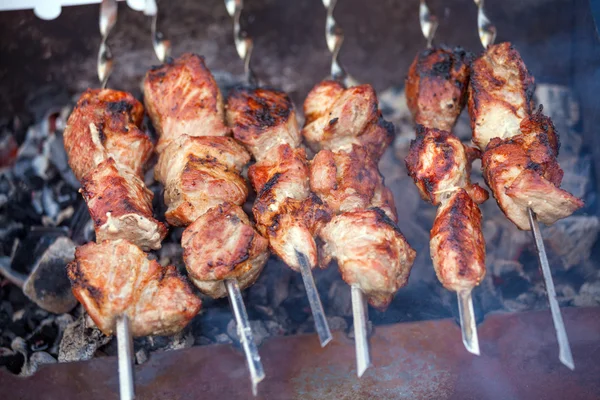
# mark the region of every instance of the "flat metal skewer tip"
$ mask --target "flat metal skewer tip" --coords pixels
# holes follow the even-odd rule
[[[133,371],[133,346],[128,317],[124,315],[117,318],[116,325],[116,330],[118,353],[118,367],[120,394],[120,400],[130,400],[135,399]]]
[[[367,328],[368,314],[368,309],[366,305],[365,296],[361,289],[357,286],[352,286],[351,290],[353,317],[357,366],[357,376],[360,378],[371,364],[371,361]]]
[[[471,353],[480,356],[480,350],[477,329],[472,299],[472,292],[471,288],[466,290],[462,290],[457,292],[459,312],[462,337],[462,339],[466,349]]]

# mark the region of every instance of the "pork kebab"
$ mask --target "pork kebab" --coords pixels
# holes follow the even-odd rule
[[[470,56],[460,48],[437,47],[424,50],[418,54],[410,67],[405,86],[407,103],[417,125],[417,138],[412,141],[406,161],[407,171],[414,181],[423,199],[438,207],[430,236],[430,252],[436,274],[439,280],[446,289],[456,292],[458,296],[464,344],[469,351],[478,355],[479,349],[471,297],[471,290],[480,283],[485,274],[485,245],[481,225],[482,216],[478,205],[489,199],[487,191],[470,182],[471,161],[480,155],[479,151],[465,146],[450,132],[465,105],[469,76],[468,64]]]
[[[324,267],[335,258],[343,279],[353,288],[353,293],[363,292],[371,305],[381,310],[387,308],[395,293],[406,284],[416,253],[408,243],[397,225],[397,215],[391,191],[385,185],[376,165],[385,149],[392,142],[394,130],[393,125],[383,119],[374,89],[369,85],[361,85],[345,89],[339,82],[325,81],[318,84],[312,89],[304,103],[305,123],[302,133],[308,144],[317,154],[310,163],[309,180],[311,190],[321,199],[332,215],[332,219],[321,227],[317,235],[323,242],[320,261]],[[362,375],[368,364],[361,366],[361,356],[357,346],[358,376]],[[357,313],[355,313],[355,330],[358,344]]]
[[[243,146],[230,136],[231,132],[224,120],[224,105],[219,87],[200,56],[188,53],[148,71],[144,81],[144,100],[153,124],[159,136],[157,147],[159,157],[155,170],[155,178],[164,185],[164,199],[167,206],[166,220],[174,226],[186,226],[181,239],[184,260],[189,276],[201,292],[213,298],[229,296],[237,319],[252,378],[253,392],[264,374],[248,323],[240,291],[254,283],[259,276],[269,256],[268,241],[256,231],[242,207],[248,195],[248,186],[241,174],[243,168],[250,160],[250,155]]]

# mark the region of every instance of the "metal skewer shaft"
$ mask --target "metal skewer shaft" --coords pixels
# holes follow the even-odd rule
[[[237,280],[229,279],[225,281],[229,297],[233,310],[236,321],[238,334],[240,338],[247,362],[250,373],[252,385],[252,392],[255,397],[257,394],[257,385],[265,378],[265,374],[258,350],[255,344],[246,309]]]
[[[361,289],[357,286],[353,285],[351,288],[351,292],[355,341],[355,345],[357,365],[357,376],[360,378],[371,364],[367,325],[368,317],[368,308],[365,300],[365,296]]]
[[[321,346],[324,347],[332,340],[332,336],[315,283],[313,276],[312,271],[306,256],[303,253],[296,250],[296,255],[300,268],[305,288],[313,316],[315,323],[315,327],[320,340]]]
[[[257,83],[256,77],[250,65],[250,61],[253,47],[253,41],[242,31],[240,23],[241,14],[243,9],[243,0],[225,0],[225,5],[229,15],[233,18],[233,31],[236,50],[239,57],[243,60],[244,66],[244,71],[248,85],[254,85]]]
[[[530,225],[532,230],[542,272],[548,297],[551,312],[559,346],[559,359],[563,364],[572,370],[575,368],[570,346],[560,308],[556,298],[556,294],[552,276],[542,236],[535,213],[529,207],[528,212]]]
[[[158,13],[158,6],[156,0],[146,0],[146,6],[144,12],[144,14],[152,18],[151,23],[151,30],[152,42],[155,53],[157,57],[160,62],[164,63],[166,59],[170,55],[171,45],[169,40],[165,39],[164,35],[159,31],[157,27]]]
[[[471,353],[476,355],[480,355],[480,352],[477,329],[472,299],[472,289],[468,289],[457,292],[460,321],[463,342],[467,350]]]
[[[109,34],[116,22],[118,6],[116,0],[102,0],[100,8],[99,24],[100,32],[102,37],[97,59],[97,72],[102,88],[106,87],[110,75],[112,71],[113,61],[112,53],[106,42]]]
[[[116,326],[116,330],[118,353],[118,370],[119,376],[120,398],[122,400],[130,400],[135,399],[133,371],[133,346],[128,317],[124,315],[117,318]]]

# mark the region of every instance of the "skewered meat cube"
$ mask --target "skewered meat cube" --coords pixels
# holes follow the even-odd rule
[[[471,55],[460,48],[452,49],[445,47],[422,50],[415,58],[410,67],[405,84],[407,103],[417,125],[449,131],[453,128],[466,102],[466,97],[469,78],[469,64]]]
[[[144,81],[144,101],[148,113],[159,135],[159,141],[157,145],[157,152],[161,153],[171,141],[184,134],[191,136],[226,136],[231,132],[224,122],[224,110],[221,92],[211,73],[206,66],[202,57],[195,54],[187,53],[180,57],[148,71]]]
[[[166,226],[153,218],[152,209],[152,192],[145,186],[143,181],[127,169],[118,167],[114,159],[110,158],[101,163],[94,169],[83,177],[81,192],[87,204],[94,225],[97,241],[126,239],[145,250],[160,248],[162,240],[167,232]]]
[[[184,250],[184,259],[191,279],[201,292],[215,298],[225,297],[227,293],[223,280],[236,278],[241,289],[248,287],[256,281],[266,262],[269,254],[267,250],[268,241],[255,231],[243,210],[237,205],[225,203],[209,210],[189,225],[183,233],[181,242]]]
[[[67,266],[67,270],[75,296],[83,305],[100,330],[107,335],[111,335],[115,329],[116,319],[121,315],[127,315],[130,320],[131,332],[133,336],[157,335],[170,335],[182,330],[200,310],[201,302],[193,293],[189,284],[177,271],[174,266],[162,267],[136,246],[125,240],[114,240],[97,244],[92,242],[77,248],[74,261]]]
[[[492,138],[506,139],[519,134],[520,122],[532,112],[532,99],[535,87],[534,82],[517,50],[509,42],[505,42],[491,46],[478,58],[471,64],[471,83],[469,87],[469,97],[468,104],[474,144],[484,151]]]
[[[64,144],[69,160],[69,164],[79,181],[90,171],[107,159],[112,157],[119,167],[128,168],[140,177],[143,172],[143,167],[153,152],[153,144],[146,134],[140,129],[143,118],[143,106],[130,93],[107,89],[88,89],[83,93],[68,120],[64,135]]]
[[[313,151],[317,152],[323,149],[350,152],[353,144],[363,146],[367,152],[377,162],[394,137],[394,125],[383,119],[379,109],[378,100],[374,89],[369,85],[362,85],[344,89],[340,83],[331,81],[325,81],[318,84],[312,89],[304,103],[304,111],[306,119],[302,134]]]
[[[478,285],[485,275],[485,244],[481,226],[481,213],[478,207],[466,190],[461,188],[450,193],[448,198],[444,200],[438,208],[430,238],[430,251],[436,275],[443,286],[449,290],[458,291],[465,289],[470,289]]]
[[[416,252],[411,248],[395,223],[382,210],[376,208],[367,210],[348,212],[333,217],[331,221],[322,228],[320,235],[325,243],[323,247],[323,261],[326,265],[332,259],[336,259],[343,278],[350,285],[357,285],[366,295],[370,304],[378,309],[384,309],[388,306],[396,292],[407,282],[411,266],[416,256]]]
[[[405,159],[408,172],[413,179],[423,199],[430,202],[434,205],[439,205],[455,191],[463,187],[476,203],[480,204],[487,200],[489,196],[486,190],[482,188],[477,184],[471,184],[470,179],[471,163],[478,153],[475,149],[466,149],[458,138],[446,131],[417,126],[417,138],[411,142],[410,152]]]
[[[353,145],[351,152],[333,152],[329,150],[322,150],[312,159],[310,173],[310,182],[311,190],[321,198],[334,213],[340,213],[365,209],[375,207],[382,209],[392,220],[397,221],[397,217],[392,192],[384,186],[383,179],[375,163],[361,146]]]
[[[241,205],[245,202],[248,194],[248,188],[246,182],[240,174],[242,169],[250,160],[250,156],[244,148],[232,138],[226,137],[198,137],[182,135],[170,143],[159,156],[159,160],[155,168],[155,178],[165,186],[164,196],[168,209],[165,215],[168,222],[173,225],[180,226],[190,224],[211,208],[226,202]]]

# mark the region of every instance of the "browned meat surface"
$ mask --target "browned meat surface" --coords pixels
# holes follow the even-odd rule
[[[144,101],[148,113],[160,137],[157,146],[157,152],[162,152],[171,141],[182,135],[197,136],[227,136],[230,132],[224,121],[224,108],[221,93],[211,73],[206,66],[203,58],[195,54],[186,53],[180,57],[160,66],[152,68],[146,75],[144,82]]]
[[[325,81],[318,84],[312,89],[304,103],[304,111],[306,119],[302,134],[311,148],[316,152],[325,149],[335,151],[351,151],[353,145],[363,146],[369,155],[377,162],[394,137],[394,125],[384,120],[379,109],[378,100],[374,89],[369,85],[362,85],[344,89],[339,83],[331,81]]]
[[[240,175],[241,169],[250,161],[250,156],[244,148],[232,138],[224,137],[198,137],[182,135],[170,143],[160,155],[155,170],[156,179],[165,186],[164,199],[168,209],[165,215],[168,222],[172,225],[181,226],[190,224],[211,208],[226,202],[241,205],[245,202],[248,194],[248,188],[245,179]]]
[[[453,291],[459,291],[463,289],[470,289],[478,285],[485,275],[485,244],[481,226],[481,213],[478,206],[463,188],[452,192],[449,198],[442,203],[438,209],[431,233],[430,246],[430,251],[437,277],[444,287]]]
[[[114,240],[97,244],[92,242],[77,248],[74,261],[67,266],[67,270],[75,296],[83,305],[100,330],[108,336],[114,332],[117,317],[124,314],[129,317],[132,336],[159,335],[171,335],[183,329],[200,310],[201,302],[193,293],[188,281],[179,274],[174,266],[162,267],[156,261],[148,259],[147,255],[136,246],[125,240]]]
[[[466,102],[466,96],[469,78],[469,64],[471,56],[461,48],[451,49],[444,47],[438,47],[424,50],[418,53],[410,67],[405,84],[405,89],[408,106],[414,118],[416,124],[447,131],[451,131]]]
[[[82,187],[81,192],[86,202],[95,228],[97,242],[107,240],[126,239],[145,250],[160,248],[162,240],[167,232],[167,226],[153,218],[152,202],[153,194],[145,185],[143,181],[127,169],[118,168],[114,160],[110,158],[100,164],[82,179]]]
[[[321,150],[313,159],[310,166],[310,189],[321,198],[334,213],[362,210],[372,207],[377,207],[383,210],[392,220],[397,221],[397,217],[392,193],[384,184],[383,179],[375,163],[361,146],[353,145],[352,151],[347,153],[342,151],[338,152],[327,150]]]
[[[512,137],[520,133],[520,125],[522,120],[531,113],[532,103],[532,98],[534,91],[534,79],[529,73],[517,50],[509,42],[505,42],[491,46],[478,58],[471,64],[471,73],[468,104],[474,144],[484,151],[490,140],[497,137],[503,139]]]
[[[490,142],[482,159],[482,167],[486,181],[503,212],[518,227],[523,230],[530,230],[527,208],[531,208],[536,214],[539,220],[548,225],[567,217],[584,205],[582,201],[560,188],[563,172],[557,163],[556,156],[558,152],[558,138],[550,119],[542,115],[541,111],[524,119],[521,124],[522,133],[505,140],[496,137]]]
[[[407,283],[410,270],[417,253],[411,248],[395,223],[383,211],[376,209],[359,211],[347,212],[333,217],[331,221],[322,228],[320,236],[325,243],[322,250],[323,261],[326,265],[332,259],[336,259],[343,278],[350,285],[356,285],[367,295],[369,303],[376,308],[384,309],[388,306],[396,292]]]
[[[227,121],[233,131],[234,137],[247,147],[257,161],[263,160],[272,148],[285,144],[293,148],[299,147],[302,139],[297,123],[295,109],[288,95],[280,91],[265,89],[236,89],[229,94],[227,105]]]
[[[488,192],[476,184],[472,185],[470,181],[471,161],[468,151],[458,138],[446,131],[418,126],[416,140],[412,140],[409,154],[405,159],[408,172],[413,179],[423,199],[435,205],[440,204],[460,188],[465,189],[476,203],[480,204],[488,199]]]
[[[108,89],[88,89],[83,93],[68,120],[64,133],[64,144],[69,160],[69,164],[74,172],[76,177],[80,180],[100,163],[111,157],[115,160],[118,166],[128,168],[138,175],[142,175],[144,166],[151,155],[153,150],[153,144],[146,134],[140,130],[144,111],[142,105],[129,93]]]
[[[184,250],[184,260],[190,277],[201,292],[214,298],[225,297],[227,293],[223,279],[237,279],[241,290],[253,284],[258,277],[268,258],[268,241],[255,231],[247,216],[240,207],[232,204],[225,203],[209,210],[187,227],[182,236],[182,246]]]

